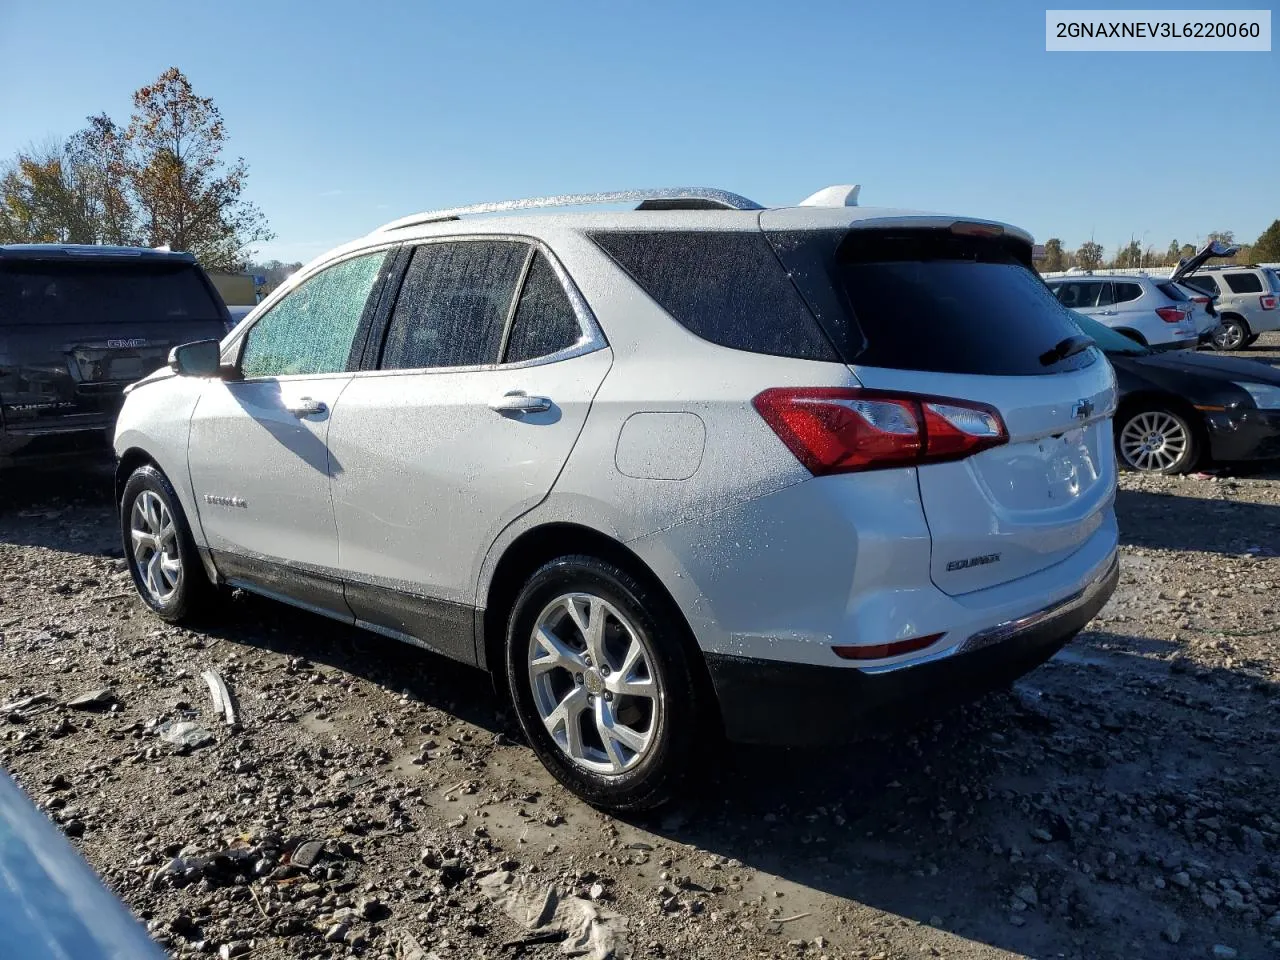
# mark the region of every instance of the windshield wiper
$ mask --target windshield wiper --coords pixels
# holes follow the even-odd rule
[[[1075,355],[1084,351],[1095,345],[1095,340],[1083,335],[1075,335],[1063,339],[1051,349],[1040,355],[1039,360],[1043,366],[1048,366]]]

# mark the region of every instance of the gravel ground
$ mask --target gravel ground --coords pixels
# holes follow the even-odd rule
[[[1122,586],[1109,606],[1068,649],[1014,688],[918,730],[883,735],[838,751],[732,751],[701,799],[654,819],[619,821],[579,804],[543,772],[479,672],[307,614],[237,593],[206,628],[166,627],[135,601],[114,530],[108,471],[0,480],[0,760],[175,956],[455,958],[583,955],[649,957],[1280,957],[1280,660],[1276,586],[1280,581],[1280,470],[1263,468],[1171,479],[1122,478],[1119,506],[1123,543]],[[240,725],[228,727],[214,711],[201,671],[217,669],[239,701]],[[177,749],[156,734],[165,722],[186,720],[208,731],[210,744]],[[1250,355],[1280,363],[1280,336],[1271,335]],[[104,690],[104,704],[66,705],[79,695]]]

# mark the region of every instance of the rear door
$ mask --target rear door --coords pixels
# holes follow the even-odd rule
[[[940,590],[959,595],[1023,577],[1069,557],[1111,517],[1116,478],[1110,419],[1116,401],[1114,375],[1100,352],[1090,346],[1063,358],[1054,348],[1079,335],[1079,328],[1031,269],[1029,245],[919,230],[876,231],[852,229],[837,251],[830,271],[848,310],[848,334],[826,323],[864,387],[989,404],[998,411],[1007,429],[1009,441],[958,461],[920,465],[917,470],[922,503],[932,538],[931,576]],[[1098,281],[1067,281],[1088,284],[1095,303]]]
[[[0,259],[0,413],[7,428],[14,432],[109,426],[120,406],[123,387],[163,366],[172,346],[200,339],[221,338],[225,332],[225,309],[196,264],[185,260],[83,258]]]
[[[612,357],[587,314],[571,300],[566,278],[545,250],[524,241],[457,238],[415,247],[389,321],[377,369],[358,373],[336,406],[329,441],[333,458],[344,466],[332,478],[339,556],[352,612],[366,625],[464,659],[473,658],[472,614],[478,565],[501,529],[546,497],[574,445]]]

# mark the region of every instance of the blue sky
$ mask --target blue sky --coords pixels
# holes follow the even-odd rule
[[[433,207],[542,194],[682,184],[723,186],[767,204],[793,203],[824,184],[861,182],[863,203],[939,210],[1005,219],[1074,247],[1093,236],[1109,250],[1132,235],[1158,247],[1226,228],[1249,241],[1280,215],[1280,53],[1045,53],[1044,5],[995,1],[979,15],[956,3],[757,2],[459,3],[222,1],[213,7],[171,2],[0,1],[0,158],[34,141],[70,133],[99,110],[126,121],[133,90],[174,64],[222,108],[234,151],[250,163],[249,191],[278,235],[260,254],[303,260],[396,216]]]

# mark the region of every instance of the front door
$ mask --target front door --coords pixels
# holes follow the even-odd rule
[[[337,536],[330,500],[330,480],[344,465],[330,454],[328,444],[331,413],[351,379],[353,345],[386,256],[384,251],[343,260],[308,278],[255,321],[244,337],[238,366],[242,380],[210,381],[196,406],[191,423],[189,466],[200,523],[220,573],[232,583],[272,595],[277,594],[325,612],[348,616],[337,568]]]

